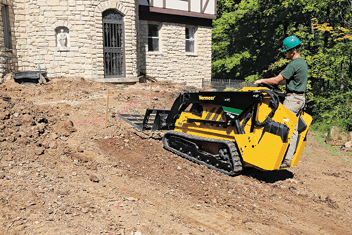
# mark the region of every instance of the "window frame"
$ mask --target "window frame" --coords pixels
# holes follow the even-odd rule
[[[196,47],[197,43],[197,26],[191,25],[186,25],[185,28],[185,52],[188,54],[193,54],[193,55],[197,53],[197,45]],[[193,51],[187,51],[187,42],[193,42]],[[193,31],[193,38],[187,38],[187,29],[192,29]]]
[[[147,27],[148,27],[148,31],[147,35],[148,39],[147,46],[147,51],[153,53],[160,53],[161,51],[161,23],[157,22],[148,22]],[[159,50],[150,50],[150,40],[154,40],[156,39],[158,40],[158,44],[157,49]],[[150,25],[156,26],[157,30],[157,36],[150,36]]]

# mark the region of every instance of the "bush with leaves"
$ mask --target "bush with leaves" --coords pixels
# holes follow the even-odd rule
[[[303,43],[301,54],[308,64],[309,68],[307,96],[310,100],[307,111],[312,114],[315,122],[327,125],[338,125],[352,131],[351,97],[352,87],[352,38],[351,31],[352,19],[351,2],[346,0],[223,0],[218,0],[218,17],[213,24],[213,53],[212,78],[246,79],[250,83],[257,79],[275,76],[280,73],[289,61],[282,56],[279,56],[284,38],[290,35],[294,35],[300,38]]]

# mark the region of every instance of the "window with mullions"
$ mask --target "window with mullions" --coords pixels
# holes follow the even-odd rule
[[[1,9],[2,13],[2,20],[3,24],[4,36],[5,48],[11,50],[12,48],[11,31],[9,15],[9,6],[5,5],[3,5]]]
[[[195,52],[195,36],[196,28],[194,27],[186,27],[185,30],[186,47],[186,52]]]
[[[157,24],[148,24],[148,51],[158,51],[160,50],[159,43],[159,25]]]

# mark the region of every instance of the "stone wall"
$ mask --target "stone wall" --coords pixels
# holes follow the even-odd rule
[[[38,70],[38,63],[43,71],[45,67],[48,72],[48,77],[74,77],[90,79],[105,82],[131,82],[138,81],[138,75],[142,72],[161,81],[186,82],[190,85],[201,87],[202,79],[210,81],[211,77],[211,37],[212,31],[211,27],[198,26],[196,33],[196,53],[185,53],[185,24],[161,22],[161,50],[157,52],[148,52],[148,22],[144,20],[139,21],[138,0],[11,0],[0,0],[0,3],[9,5],[13,47],[12,51],[5,50],[2,25],[0,21],[0,73],[2,77],[6,72]],[[124,16],[126,78],[104,78],[103,37],[103,30],[102,13],[109,9],[115,9]],[[65,41],[59,41],[59,33],[66,33]]]
[[[10,49],[5,47],[4,32],[4,27],[2,19],[2,12],[0,9],[0,78],[1,78],[8,73],[14,71],[16,67],[16,61],[17,63],[16,54],[16,47],[15,49],[16,41],[14,35],[14,16],[13,12],[12,1],[6,0],[0,0],[0,4],[2,8],[3,6],[7,5],[9,9],[9,19],[10,21],[11,33],[12,49]]]
[[[38,63],[42,69],[47,68],[48,73],[48,77],[81,77],[98,81],[113,82],[118,82],[122,79],[110,78],[104,79],[102,12],[108,9],[115,9],[124,15],[125,37],[125,48],[126,78],[122,78],[123,81],[135,81],[138,75],[137,60],[137,30],[136,26],[138,21],[138,0],[43,0],[14,0],[14,5],[15,20],[14,29],[17,42],[18,66],[18,71],[38,70]],[[59,47],[56,33],[62,29],[68,34],[69,41],[65,47]]]
[[[167,23],[165,22],[161,23],[160,36],[161,40],[160,51],[156,52],[148,51],[148,21],[141,20],[139,28],[139,63],[140,71],[161,81],[167,80],[180,83],[181,82],[187,82],[188,85],[193,85],[199,87],[202,85],[202,79],[207,80],[211,80],[211,55],[212,31],[211,27],[199,26],[197,27],[196,36],[196,53],[185,53],[185,24]]]

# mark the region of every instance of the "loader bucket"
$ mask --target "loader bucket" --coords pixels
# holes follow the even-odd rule
[[[136,128],[140,131],[149,130],[156,131],[154,130],[159,130],[168,129],[168,127],[166,121],[167,117],[170,112],[170,110],[157,109],[147,109],[145,115],[139,114],[118,114],[119,117]]]

